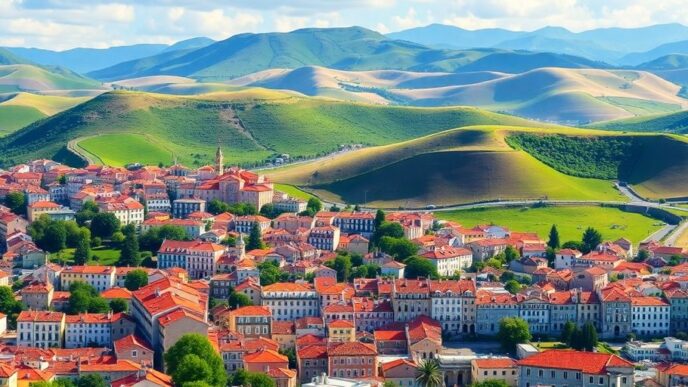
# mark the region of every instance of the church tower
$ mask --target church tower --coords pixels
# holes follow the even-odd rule
[[[216,152],[215,160],[216,164],[216,169],[218,176],[224,174],[223,154],[221,149],[219,145]]]

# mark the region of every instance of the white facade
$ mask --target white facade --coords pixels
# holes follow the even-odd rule
[[[635,334],[640,336],[665,337],[669,335],[670,319],[670,307],[668,304],[648,305],[642,305],[633,304],[631,310],[631,318],[632,330]]]
[[[116,280],[116,271],[114,267],[104,266],[74,266],[65,268],[60,275],[61,290],[68,290],[73,282],[84,282],[94,287],[97,291],[102,292],[115,286]]]
[[[261,304],[270,308],[274,319],[281,321],[291,321],[303,317],[315,317],[320,315],[320,304],[317,292],[311,289],[292,289],[288,288],[282,289],[274,285],[282,285],[280,284],[274,284],[270,286],[264,287],[261,296]]]

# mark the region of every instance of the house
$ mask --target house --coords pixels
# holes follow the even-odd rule
[[[92,286],[100,292],[107,290],[115,286],[115,280],[116,268],[112,266],[67,266],[60,275],[61,290],[68,290],[73,282],[84,282]]]
[[[189,274],[190,278],[195,279],[210,277],[216,274],[218,269],[217,264],[218,261],[225,251],[225,247],[220,245],[209,242],[193,241],[184,241],[164,240],[158,252],[158,268],[162,269],[175,267],[185,269]]]
[[[657,366],[657,373],[656,380],[661,386],[674,387],[679,387],[688,385],[688,365],[684,364],[674,364],[669,363],[665,364],[661,364]]]
[[[347,246],[346,251],[357,254],[364,255],[368,253],[369,249],[369,240],[361,235],[356,234],[349,236],[349,241]]]
[[[585,291],[597,291],[607,286],[608,282],[608,275],[607,271],[600,267],[592,267],[574,272],[570,285],[571,288],[579,288]]]
[[[51,201],[38,201],[31,204],[27,207],[27,217],[29,222],[35,222],[41,215],[46,215],[53,220],[61,220],[65,221],[74,219],[75,213],[74,211],[68,208]]]
[[[135,336],[134,333],[123,337],[113,342],[114,354],[118,360],[128,360],[137,364],[151,366],[153,365],[154,357],[153,351],[148,344],[139,337]]]
[[[296,352],[298,372],[301,383],[305,383],[322,374],[328,374],[328,352],[327,345],[323,343],[319,343],[300,346],[298,347]]]
[[[575,260],[583,255],[580,251],[573,249],[562,249],[556,252],[554,263],[554,267],[556,270],[571,269]]]
[[[416,381],[416,370],[417,366],[416,363],[410,360],[402,358],[403,359],[398,359],[381,364],[382,377],[387,381],[394,383],[398,386],[420,387],[420,383]]]
[[[646,337],[665,337],[669,335],[670,327],[670,313],[671,309],[670,304],[658,297],[645,296],[631,297],[631,324],[632,330],[636,335]]]
[[[65,324],[65,314],[60,312],[40,311],[22,311],[17,318],[17,344],[20,346],[44,348],[57,347],[63,347]]]
[[[283,321],[289,320],[291,321],[303,317],[312,317],[320,315],[320,304],[318,294],[313,287],[308,284],[300,283],[288,283],[276,283],[263,287],[261,293],[261,304],[268,307],[272,313],[273,319]]]
[[[181,199],[174,200],[172,204],[172,213],[174,218],[178,218],[183,219],[187,218],[188,214],[200,211],[206,211],[206,201],[202,199],[194,198],[179,198]]]
[[[404,278],[404,272],[406,265],[400,262],[392,260],[382,265],[381,270],[381,275],[385,277],[391,277],[396,279],[400,279]]]
[[[634,365],[630,362],[612,354],[563,350],[547,350],[517,361],[519,386],[532,387],[543,385],[560,386],[566,385],[571,386],[583,386],[598,385],[624,387],[634,386]]]
[[[261,349],[261,350],[251,353],[245,355],[243,359],[244,363],[244,369],[250,372],[266,372],[272,369],[289,369],[289,361],[287,356],[281,354],[276,351],[269,349]]]
[[[355,342],[334,343],[328,345],[328,375],[334,377],[345,378],[349,379],[374,378],[378,376],[378,370],[377,351],[374,345],[355,341]]]
[[[228,313],[228,328],[232,331],[238,332],[245,337],[270,337],[272,333],[271,331],[272,323],[272,314],[269,308],[262,306],[244,306],[236,309]]]
[[[311,228],[308,238],[308,243],[318,249],[329,251],[335,251],[338,247],[340,243],[340,228],[333,226],[322,226],[318,227]]]
[[[516,387],[518,384],[518,368],[515,361],[510,358],[479,358],[471,360],[471,379],[473,383],[480,383],[489,380],[503,380],[509,387]]]
[[[440,247],[436,247],[425,253],[421,254],[421,256],[429,260],[437,270],[438,274],[441,276],[450,276],[462,271],[470,267],[472,263],[473,255],[472,251],[464,248],[455,248],[447,246]]]

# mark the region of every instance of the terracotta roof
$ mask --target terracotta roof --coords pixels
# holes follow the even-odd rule
[[[114,287],[101,292],[101,297],[108,299],[123,299],[127,300],[132,298],[132,292],[125,288]]]
[[[288,357],[283,355],[275,351],[267,349],[263,349],[253,353],[247,354],[244,357],[244,362],[247,363],[255,362],[256,363],[288,363]]]
[[[230,312],[231,315],[236,316],[266,316],[270,317],[272,316],[271,312],[269,308],[265,306],[244,306],[246,307],[241,307],[234,310]]]
[[[65,314],[60,312],[42,311],[22,311],[17,318],[17,322],[60,322],[64,318]]]
[[[487,358],[485,359],[474,359],[473,362],[477,367],[485,369],[500,368],[516,368],[516,363],[513,359],[509,358]]]
[[[633,367],[632,363],[615,355],[599,353],[564,350],[547,350],[530,356],[517,362],[518,366],[528,366],[544,368],[558,369],[577,370],[587,374],[605,374],[608,367]]]
[[[121,352],[129,350],[134,349],[144,348],[150,351],[152,351],[151,347],[144,341],[135,335],[131,334],[114,341],[114,348],[115,352]]]
[[[413,368],[415,371],[416,365],[414,362],[407,359],[397,359],[386,363],[383,363],[381,366],[383,373],[400,366],[405,366]]]
[[[365,343],[357,342],[344,342],[346,343],[335,344],[330,347],[328,351],[329,356],[377,356],[377,350],[374,345]]]
[[[642,296],[644,297],[631,297],[631,304],[634,306],[669,306],[669,304],[658,297]]]
[[[272,335],[278,334],[283,335],[290,335],[295,333],[295,326],[293,321],[273,321],[272,326]]]
[[[345,320],[336,320],[329,323],[328,326],[332,328],[354,328],[354,326],[353,322]]]

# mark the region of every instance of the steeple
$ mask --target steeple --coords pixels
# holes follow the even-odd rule
[[[217,149],[215,159],[217,174],[219,175],[223,175],[224,171],[223,160],[223,154],[220,146],[218,146]]]

